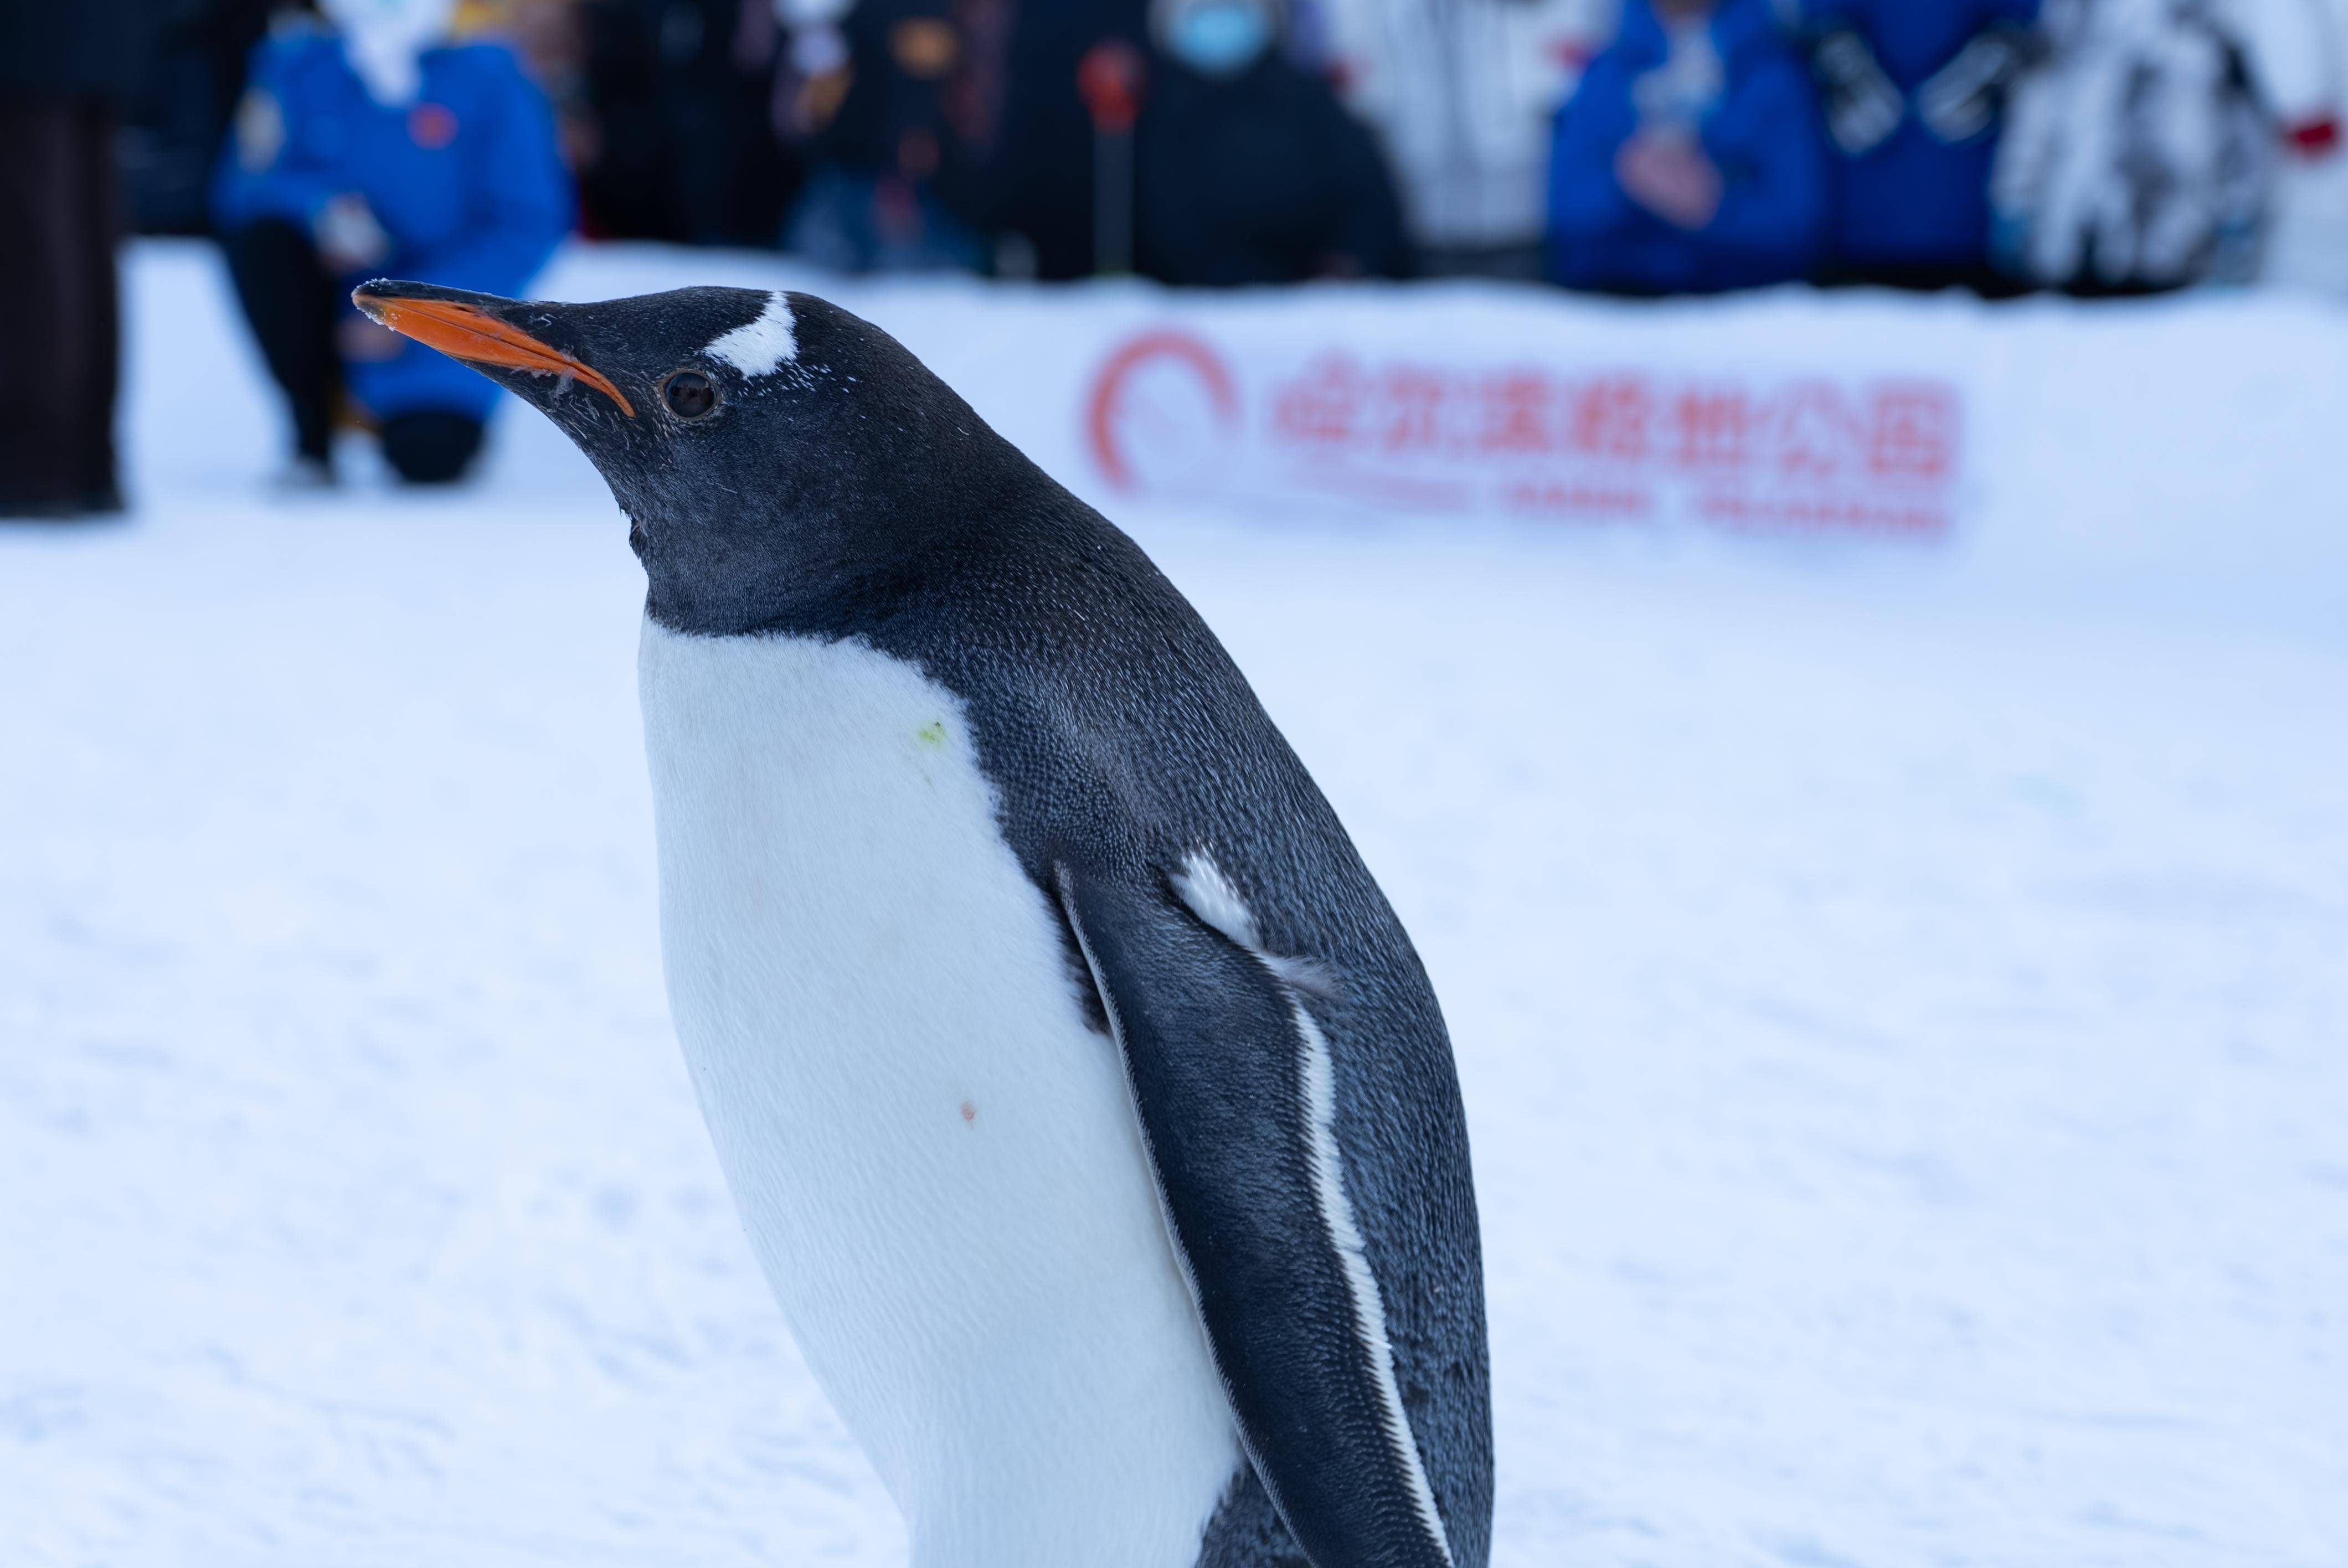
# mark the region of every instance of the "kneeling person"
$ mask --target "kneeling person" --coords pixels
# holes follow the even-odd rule
[[[469,289],[520,293],[570,226],[573,202],[546,99],[503,46],[451,38],[452,0],[321,0],[331,28],[296,21],[261,44],[214,189],[214,216],[244,313],[290,406],[296,448],[288,480],[305,487],[333,483],[331,437],[339,392],[379,424],[386,459],[408,482],[446,483],[460,477],[478,450],[496,390],[448,361],[377,327],[348,306],[349,289],[363,278],[389,271]]]

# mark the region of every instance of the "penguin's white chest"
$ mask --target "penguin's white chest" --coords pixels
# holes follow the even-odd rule
[[[664,961],[674,1019],[708,1125],[756,1251],[811,1367],[909,1518],[917,1565],[1187,1567],[1239,1457],[1231,1418],[1164,1228],[1115,1045],[1086,1027],[1052,913],[1000,835],[995,804],[956,698],[911,666],[853,641],[681,636],[646,621],[639,670],[657,824]]]

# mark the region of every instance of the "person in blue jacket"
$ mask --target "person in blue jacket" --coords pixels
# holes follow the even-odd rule
[[[352,286],[370,276],[389,275],[505,295],[520,294],[572,224],[571,179],[559,157],[550,106],[507,48],[489,42],[454,43],[448,32],[455,0],[321,0],[332,29],[300,21],[279,29],[260,46],[213,190],[214,219],[246,316],[291,406],[296,451],[285,478],[298,488],[334,483],[330,440],[340,391],[377,424],[388,465],[410,483],[445,483],[461,477],[478,450],[497,388],[458,364],[365,321],[347,302]]]
[[[1715,291],[1802,279],[1820,258],[1828,211],[1828,162],[1808,71],[1776,25],[1770,0],[1624,0],[1620,35],[1591,65],[1557,122],[1550,170],[1550,213],[1552,275],[1568,287],[1640,294]]]
[[[1840,277],[1905,286],[1939,287],[1958,282],[2003,292],[1991,266],[1989,183],[2008,85],[2034,57],[2039,0],[1802,0],[1800,14],[1838,160],[1831,270]]]

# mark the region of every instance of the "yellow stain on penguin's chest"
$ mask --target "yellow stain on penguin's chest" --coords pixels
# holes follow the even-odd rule
[[[949,735],[944,719],[939,718],[920,726],[913,732],[918,754],[922,759],[918,765],[923,777],[934,790],[938,782],[927,761],[928,754],[943,753],[947,749]]]

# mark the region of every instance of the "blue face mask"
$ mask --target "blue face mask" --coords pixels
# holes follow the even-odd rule
[[[1228,0],[1210,0],[1185,9],[1174,20],[1166,39],[1170,52],[1190,68],[1210,77],[1232,77],[1241,72],[1267,50],[1272,39],[1270,15],[1259,5],[1231,3]]]

